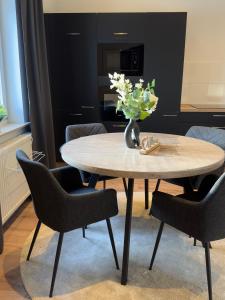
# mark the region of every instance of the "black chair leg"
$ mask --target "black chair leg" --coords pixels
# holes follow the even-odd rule
[[[146,179],[144,180],[145,186],[145,209],[148,209],[149,207],[149,183],[148,179]]]
[[[119,265],[117,256],[115,244],[112,230],[110,219],[106,219],[107,226],[108,230],[111,243],[112,248],[115,261],[116,267],[119,271]]]
[[[212,249],[211,243],[209,241],[209,248]],[[202,245],[205,249],[205,245],[202,241]]]
[[[183,190],[184,188],[184,193],[192,193],[193,192],[193,188],[189,179],[187,178],[188,179],[184,181]]]
[[[82,233],[84,239],[85,237],[85,227],[82,227]]]
[[[99,175],[95,174],[92,174],[89,181],[88,186],[89,187],[95,188],[99,178]]]
[[[41,221],[39,220],[36,226],[36,227],[33,237],[29,250],[27,257],[27,261],[29,261],[33,248],[34,245],[39,231],[41,225]]]
[[[159,179],[158,179],[156,184],[155,191],[156,193],[158,191],[161,180]]]
[[[212,286],[211,275],[211,271],[210,254],[209,243],[206,243],[204,244],[205,248],[205,252],[206,266],[207,278],[208,288],[208,292],[209,300],[212,300]]]
[[[157,192],[158,191],[161,180],[159,179],[158,178],[154,192]],[[149,212],[149,217],[151,214],[151,209]]]
[[[154,261],[155,257],[158,247],[162,233],[164,225],[164,222],[161,222],[157,237],[153,252],[153,253],[150,264],[149,269],[150,270],[152,270],[152,268]]]
[[[194,239],[194,243],[193,246],[196,246],[197,241],[195,237]]]
[[[127,187],[127,183],[125,178],[122,178],[124,187],[124,190],[127,197],[127,190],[128,192]]]
[[[54,265],[52,278],[50,291],[49,296],[50,297],[52,297],[53,293],[54,286],[55,282],[56,274],[57,274],[58,264],[60,256],[61,250],[63,239],[64,233],[59,233],[59,237],[58,242],[56,253]]]

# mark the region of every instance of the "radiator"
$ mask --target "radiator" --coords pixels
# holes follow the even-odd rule
[[[32,151],[32,140],[30,134],[23,134],[11,140],[4,143],[0,144],[0,200],[2,215],[2,220],[4,224],[7,220],[25,200],[30,194],[30,192],[26,180],[22,171],[17,162],[15,154],[17,149],[21,149],[25,151],[30,158]]]

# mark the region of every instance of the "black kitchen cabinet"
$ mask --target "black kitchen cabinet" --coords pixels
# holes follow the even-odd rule
[[[126,123],[123,117],[118,123],[117,118],[108,120],[103,118],[100,112],[103,101],[101,91],[110,86],[109,77],[98,72],[98,57],[97,53],[99,44],[139,44],[144,46],[144,57],[143,76],[127,76],[135,83],[142,77],[146,83],[154,78],[156,79],[156,93],[159,97],[157,111],[149,118],[139,123],[142,130],[162,132],[178,132],[178,125],[181,95],[186,26],[186,13],[99,13],[47,13],[45,17],[46,34],[49,70],[56,144],[58,159],[60,158],[58,150],[64,142],[65,128],[68,124],[99,122],[104,121],[109,131],[123,131]]]
[[[157,110],[151,117],[140,123],[143,130],[151,130],[167,132],[179,131],[178,118],[180,110],[180,105],[182,86],[183,68],[186,28],[186,23],[187,13],[123,13],[115,14],[98,14],[98,43],[108,42],[109,44],[134,43],[144,44],[144,71],[142,76],[128,76],[132,82],[137,82],[140,77],[144,78],[145,83],[155,78],[156,80],[156,93],[159,98]],[[99,91],[109,84],[108,78],[99,75]]]
[[[213,112],[215,113],[210,114],[212,115],[211,121],[214,125],[215,124],[216,127],[225,127],[225,113]]]
[[[186,30],[186,23],[187,13],[120,13],[116,14],[98,14],[98,43],[126,43],[130,42],[144,44],[144,71],[143,76],[130,78],[133,82],[139,80],[139,77],[143,77],[146,82],[156,79],[156,93],[159,97],[159,101],[157,110],[162,114],[178,114],[180,111],[180,104],[182,87],[183,67]],[[104,81],[101,77],[100,79],[104,85]]]
[[[144,13],[106,13],[102,14],[98,14],[98,31],[97,35],[99,43],[118,43],[135,42],[133,43],[141,42],[144,40],[146,33],[146,29],[144,26],[143,20],[146,14]]]
[[[179,114],[179,123],[180,129],[182,134],[185,134],[190,127],[193,126],[200,126],[219,127],[225,127],[225,113],[219,112],[183,112]]]
[[[148,81],[154,78],[156,79],[156,93],[159,98],[159,104],[158,102],[157,112],[161,114],[170,114],[172,115],[180,113],[180,105],[182,86],[183,69],[186,28],[186,13],[152,13],[145,15],[145,23],[144,21],[145,29],[145,62],[144,79]]]
[[[97,41],[97,21],[96,14],[45,14],[45,21],[48,58],[52,100],[56,145],[57,154],[59,159],[59,154],[58,149],[64,143],[65,129],[67,125],[76,123],[95,122],[99,121],[99,104],[97,100],[97,65],[96,61]]]

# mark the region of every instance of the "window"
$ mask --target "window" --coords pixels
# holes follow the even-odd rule
[[[8,113],[8,122],[13,123],[24,123],[23,105],[22,96],[21,84],[20,67],[19,57],[18,40],[17,30],[16,9],[15,0],[0,0],[0,104],[4,104],[6,106]]]
[[[3,105],[4,104],[3,97],[3,70],[2,57],[2,53],[1,48],[2,50],[1,43],[1,35],[0,37],[0,105]]]
[[[0,77],[0,105],[3,105],[3,94],[2,89],[1,76]]]

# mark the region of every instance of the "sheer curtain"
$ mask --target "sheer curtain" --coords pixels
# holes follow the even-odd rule
[[[16,0],[16,4],[18,28],[18,33],[20,57],[22,84],[24,106],[26,107],[27,117],[31,122],[31,128],[33,140],[33,150],[43,151],[45,155],[45,164],[49,167],[55,167],[55,153],[54,136],[52,110],[51,102],[50,87],[48,73],[47,57],[44,22],[43,7],[42,0]]]

